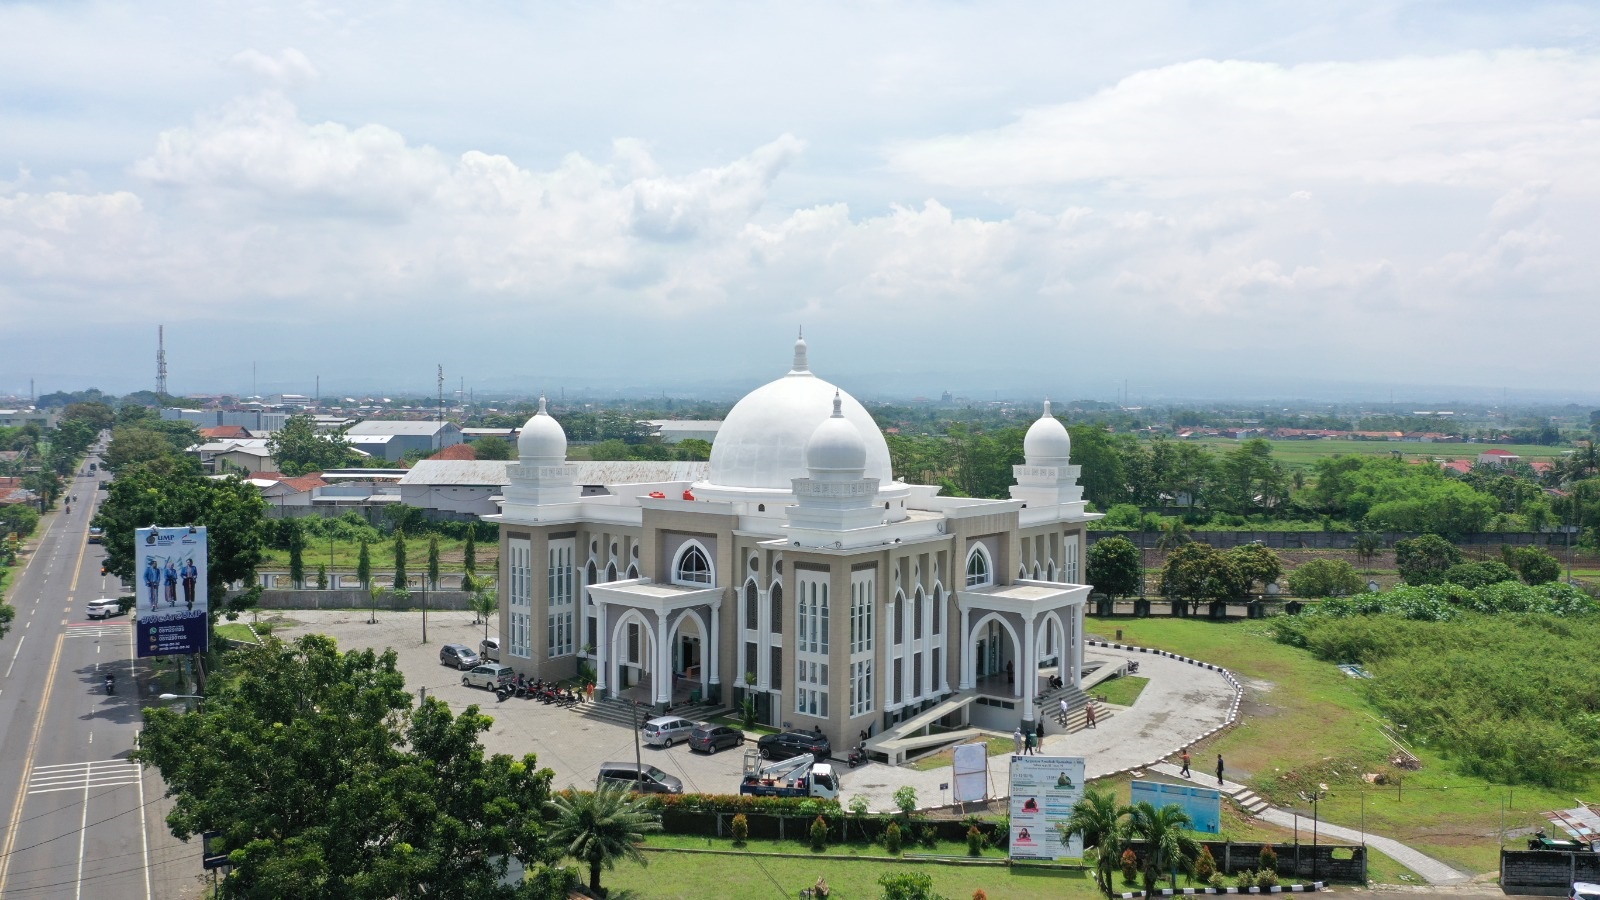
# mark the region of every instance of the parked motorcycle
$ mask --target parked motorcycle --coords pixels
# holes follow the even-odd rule
[[[867,756],[865,751],[864,744],[851,748],[847,756],[847,762],[850,768],[854,768],[867,762]]]

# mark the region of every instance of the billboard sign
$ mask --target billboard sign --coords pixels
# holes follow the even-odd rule
[[[1190,829],[1197,832],[1220,833],[1221,792],[1212,788],[1139,780],[1133,780],[1131,784],[1131,799],[1133,803],[1148,802],[1157,810],[1173,804],[1177,805],[1192,819]]]
[[[953,752],[953,765],[955,788],[955,800],[960,803],[971,802],[978,802],[988,799],[988,760],[987,743],[977,743],[958,745]]]
[[[1074,805],[1083,798],[1085,767],[1084,757],[1011,756],[1010,775],[1010,831],[1009,854],[1011,859],[1052,860],[1081,859],[1083,855],[1082,837],[1076,835],[1069,843],[1063,843],[1057,825],[1069,820]]]
[[[136,619],[135,623],[137,655],[141,657],[205,652],[208,646],[207,535],[205,527],[144,527],[136,530],[135,549],[140,568],[134,579],[137,588]]]

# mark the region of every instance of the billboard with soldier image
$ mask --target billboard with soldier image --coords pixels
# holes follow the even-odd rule
[[[135,578],[137,593],[136,613],[137,655],[141,657],[205,652],[208,646],[207,535],[205,526],[140,528],[136,530],[134,550],[139,560],[139,571]]]

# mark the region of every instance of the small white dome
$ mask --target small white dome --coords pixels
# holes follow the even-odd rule
[[[525,423],[518,438],[519,463],[526,465],[558,466],[565,464],[567,440],[563,427],[548,413],[546,398],[540,397],[538,412]]]
[[[884,487],[893,483],[888,445],[872,416],[848,393],[811,373],[804,339],[796,341],[794,363],[788,374],[747,394],[728,413],[713,442],[705,486],[791,492],[793,479],[809,477],[805,448],[814,431],[828,419],[831,405],[837,394],[843,419],[856,429],[867,450],[864,477],[877,478]]]
[[[1024,440],[1024,452],[1026,464],[1032,466],[1064,466],[1069,464],[1071,445],[1070,435],[1060,421],[1054,417],[1050,401],[1046,399],[1041,417],[1029,428]]]
[[[867,448],[859,430],[843,416],[841,396],[835,392],[832,415],[817,426],[806,443],[804,452],[807,467],[814,477],[840,476],[851,478],[860,478],[866,466]]]

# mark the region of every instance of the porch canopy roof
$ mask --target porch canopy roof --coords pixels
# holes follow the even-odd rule
[[[648,578],[634,579],[590,585],[587,589],[596,603],[612,603],[634,608],[653,611],[663,616],[679,610],[701,605],[719,609],[724,590],[721,586],[698,587],[654,583]]]
[[[963,611],[998,611],[1015,613],[1029,619],[1043,613],[1085,603],[1092,586],[1022,579],[1010,585],[977,587],[957,590],[956,595],[959,609]]]

